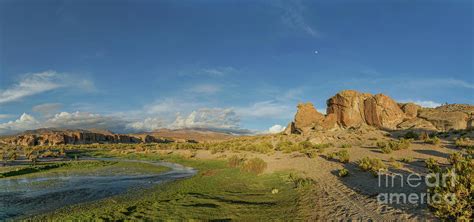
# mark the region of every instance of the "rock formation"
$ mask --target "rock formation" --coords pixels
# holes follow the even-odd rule
[[[141,137],[121,134],[115,134],[103,132],[95,132],[84,130],[65,130],[43,129],[35,131],[27,131],[24,133],[16,136],[3,139],[3,142],[10,144],[26,146],[45,145],[53,145],[76,144],[108,143],[140,143],[163,142],[164,140],[147,135]]]
[[[299,104],[294,122],[289,124],[285,133],[306,133],[311,131],[335,129],[339,127],[346,128],[350,127],[371,126],[383,129],[397,130],[400,129],[419,129],[437,131],[445,131],[455,129],[463,129],[472,128],[474,123],[474,106],[468,105],[455,104],[442,106],[435,108],[424,108],[413,103],[398,104],[388,96],[381,94],[372,95],[367,93],[362,93],[352,90],[344,90],[327,100],[327,116],[318,112],[311,103]]]
[[[299,103],[297,107],[298,109],[295,118],[294,124],[295,128],[301,131],[305,131],[309,130],[319,123],[325,118],[323,114],[319,113],[315,108],[312,103]]]

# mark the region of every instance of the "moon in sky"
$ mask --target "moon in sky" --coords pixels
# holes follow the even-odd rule
[[[313,52],[316,54],[320,53],[316,50],[316,51]]]

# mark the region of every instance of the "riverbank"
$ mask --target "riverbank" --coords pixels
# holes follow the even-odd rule
[[[295,188],[294,184],[288,182],[288,172],[283,172],[259,175],[239,170],[228,166],[227,161],[221,160],[186,159],[178,155],[139,154],[119,155],[108,152],[89,153],[96,157],[106,157],[123,158],[139,160],[166,161],[177,163],[197,169],[200,173],[189,179],[175,181],[141,190],[134,190],[123,195],[115,196],[89,203],[78,204],[35,217],[32,219],[51,220],[79,220],[102,219],[110,220],[165,219],[179,219],[222,220],[235,219],[243,220],[247,219],[258,220],[280,219],[288,217],[295,218],[298,214],[297,206],[302,189]]]

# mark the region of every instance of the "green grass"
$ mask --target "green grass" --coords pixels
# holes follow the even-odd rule
[[[163,166],[158,166],[147,163],[135,162],[105,161],[86,160],[88,161],[65,161],[39,164],[35,166],[27,166],[11,167],[6,171],[0,173],[0,178],[7,177],[23,177],[27,178],[48,176],[61,174],[62,175],[122,175],[124,174],[129,175],[152,174],[160,173],[169,169]]]
[[[39,216],[33,219],[54,220],[89,220],[93,219],[116,220],[154,220],[158,219],[169,220],[195,219],[202,220],[267,220],[287,218],[295,218],[297,213],[296,206],[299,191],[286,181],[287,175],[283,173],[264,174],[259,176],[229,167],[227,161],[217,160],[203,160],[185,159],[172,155],[161,156],[154,154],[143,155],[139,154],[131,154],[129,155],[120,155],[121,158],[152,160],[162,160],[179,163],[199,170],[198,174],[191,178],[172,182],[141,191],[136,190],[122,195],[90,203],[76,205],[64,208],[51,213]],[[94,152],[93,156],[111,156],[105,152]],[[279,192],[272,194],[276,188]]]

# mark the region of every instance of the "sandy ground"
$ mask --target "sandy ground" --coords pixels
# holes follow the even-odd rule
[[[364,147],[356,146],[349,148],[327,148],[324,153],[329,153],[344,149],[348,150],[351,159],[349,163],[345,164],[325,158],[324,154],[311,158],[299,153],[293,153],[287,154],[279,152],[270,155],[247,152],[232,153],[228,152],[212,154],[210,151],[200,150],[194,158],[203,159],[224,159],[233,155],[237,155],[249,157],[259,157],[266,161],[268,165],[266,173],[289,170],[298,172],[305,177],[315,179],[315,185],[311,187],[311,191],[309,195],[303,197],[299,204],[302,213],[307,220],[360,220],[389,221],[400,220],[404,221],[437,220],[428,210],[426,204],[415,201],[419,204],[388,204],[380,203],[377,199],[378,193],[403,193],[407,195],[414,193],[419,196],[426,192],[426,185],[422,185],[415,187],[408,186],[406,179],[409,174],[426,175],[426,170],[424,160],[430,157],[442,163],[446,163],[446,157],[457,150],[445,143],[437,146],[414,142],[408,150],[399,150],[388,154],[384,154],[374,147]],[[389,168],[387,175],[392,176],[396,173],[404,176],[403,183],[400,177],[395,177],[394,183],[388,176],[388,187],[385,184],[385,176],[381,178],[381,185],[379,185],[379,178],[358,169],[357,161],[363,157],[380,158]],[[349,169],[350,176],[342,178],[337,176],[337,171],[343,168]],[[393,157],[398,162],[402,165],[396,168],[392,167]],[[410,163],[403,163],[399,160],[404,157],[413,159]],[[175,153],[186,155],[189,151],[175,151]]]

